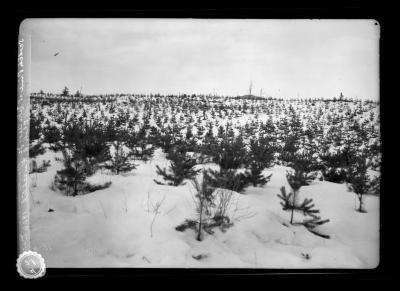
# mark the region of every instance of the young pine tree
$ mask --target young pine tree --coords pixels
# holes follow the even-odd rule
[[[73,151],[71,152],[66,149],[62,149],[64,169],[58,171],[54,179],[54,185],[68,196],[77,196],[83,189],[85,184],[85,180],[87,176],[87,164],[83,158],[77,153]]]
[[[61,95],[65,97],[69,96],[69,89],[65,86],[63,90],[62,89],[62,94]]]
[[[121,173],[129,172],[134,169],[136,169],[137,165],[133,163],[132,158],[132,153],[131,149],[126,146],[126,142],[129,138],[128,132],[124,130],[119,130],[115,135],[115,140],[111,144],[110,148],[108,152],[108,163],[106,163],[105,167],[118,175]]]
[[[350,155],[352,154],[349,147],[345,147],[333,153],[326,151],[320,154],[319,157],[321,161],[321,168],[324,179],[331,182],[338,183],[342,183],[346,181],[347,174],[350,164],[351,166]]]
[[[145,126],[142,126],[137,133],[132,133],[129,139],[127,144],[128,146],[131,150],[133,155],[138,159],[146,162],[153,157],[155,148],[154,148],[153,144],[150,143],[150,139],[148,135],[147,130]]]
[[[157,174],[163,177],[164,181],[168,181],[167,184],[173,186],[177,186],[183,184],[184,179],[191,179],[197,175],[200,170],[195,170],[194,168],[196,164],[196,159],[189,157],[186,152],[185,149],[181,149],[177,148],[177,149],[172,150],[168,153],[167,158],[171,164],[169,167],[169,173],[166,168],[162,169],[157,165]],[[164,184],[164,183],[154,180],[158,184]]]
[[[204,226],[204,222],[203,221],[207,214],[207,206],[212,203],[213,197],[212,199],[212,194],[214,190],[209,183],[209,177],[206,171],[203,175],[203,178],[200,183],[197,179],[192,179],[193,186],[194,186],[197,192],[195,198],[196,196],[197,202],[196,208],[198,215],[197,241],[202,241],[202,230]]]
[[[367,172],[368,167],[367,166],[366,158],[362,155],[360,156],[354,156],[352,160],[352,165],[350,169],[349,169],[347,181],[350,185],[349,188],[357,195],[359,202],[359,206],[357,210],[361,213],[365,213],[366,212],[364,204],[363,195],[367,193],[370,187],[369,178]]]
[[[82,124],[79,124],[77,128],[74,128],[78,131],[74,133],[73,147],[76,152],[86,161],[87,165],[87,174],[90,175],[94,174],[97,169],[98,169],[100,164],[106,161],[108,157],[108,147],[106,141],[105,134],[105,130],[101,124],[97,122],[86,122]]]
[[[186,130],[185,136],[184,138],[184,142],[186,145],[187,151],[194,152],[196,149],[197,144],[196,141],[195,137],[192,131],[192,127],[193,126],[189,125]]]
[[[217,228],[224,232],[233,225],[228,213],[228,211],[232,195],[224,192],[215,191],[215,187],[212,186],[211,182],[211,178],[208,173],[209,172],[204,171],[201,180],[194,178],[192,179],[192,183],[196,191],[195,197],[196,209],[198,216],[196,220],[186,219],[185,222],[175,228],[177,231],[183,231],[189,228],[194,230],[197,234],[196,239],[200,242],[203,238],[203,233],[214,234],[213,228]]]
[[[45,152],[45,148],[43,146],[43,142],[41,136],[42,130],[41,123],[40,119],[35,117],[31,111],[29,127],[30,125],[29,136],[29,158],[34,158],[39,155],[43,154]]]
[[[246,173],[248,179],[251,184],[255,187],[259,185],[264,186],[270,179],[273,174],[266,176],[262,175],[262,171],[266,168],[270,167],[272,164],[274,152],[272,147],[267,139],[262,138],[260,139],[250,139],[250,148],[247,159],[247,168],[249,169]]]
[[[246,149],[243,140],[242,136],[240,135],[236,137],[228,134],[223,141],[219,143],[218,147],[214,153],[213,161],[219,165],[222,170],[237,169],[245,163],[246,159]]]
[[[102,162],[106,161],[108,148],[106,143],[105,132],[100,123],[94,122],[78,122],[73,118],[70,123],[66,124],[63,129],[63,135],[60,148],[62,152],[63,156],[64,169],[58,171],[54,179],[54,185],[67,195],[75,196],[81,193],[91,192],[103,188],[108,187],[110,183],[102,185],[91,185],[85,181],[86,177],[93,175],[100,166]]]
[[[287,172],[286,176],[288,183],[292,190],[292,194],[291,199],[292,199],[291,220],[291,224],[293,220],[294,209],[295,211],[299,205],[299,191],[302,186],[309,185],[311,181],[316,176],[310,172],[315,168],[313,164],[306,154],[296,154],[293,158],[290,164],[293,170]]]
[[[208,172],[211,177],[211,182],[214,187],[219,188],[229,189],[234,191],[241,192],[250,184],[246,174],[241,173],[237,173],[237,169],[246,163],[247,154],[242,135],[235,136],[232,128],[227,125],[223,139],[217,144],[213,153],[213,161],[219,165],[219,171],[209,169]]]
[[[301,204],[295,204],[294,197],[294,192],[288,193],[283,185],[280,190],[281,194],[276,195],[282,200],[280,203],[282,207],[282,210],[287,211],[291,211],[291,215],[290,224],[295,225],[293,224],[298,224],[303,225],[311,232],[315,234],[324,238],[330,238],[330,235],[323,234],[316,229],[317,226],[324,224],[330,221],[329,219],[322,220],[321,217],[317,215],[320,211],[314,208],[315,206],[312,199],[305,198]],[[305,217],[309,216],[311,218],[305,218],[302,222],[298,223],[294,223],[293,218],[294,211],[302,213]]]

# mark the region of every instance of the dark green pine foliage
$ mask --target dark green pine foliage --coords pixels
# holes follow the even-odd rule
[[[287,193],[285,188],[283,185],[280,189],[281,193],[276,195],[282,200],[280,203],[284,211],[291,211],[291,215],[290,224],[299,224],[303,225],[311,232],[315,234],[324,238],[330,238],[330,235],[323,234],[316,229],[317,226],[327,223],[331,220],[327,219],[321,219],[321,217],[317,215],[321,211],[314,208],[313,199],[305,198],[302,203],[298,204],[295,203],[294,194],[293,192]],[[305,218],[302,222],[298,223],[293,223],[293,215],[294,211],[302,213],[305,217],[309,216],[311,218]]]
[[[207,215],[207,206],[213,203],[213,199],[212,194],[214,190],[209,183],[210,179],[209,175],[205,172],[202,179],[201,183],[196,180],[197,179],[192,179],[192,182],[197,192],[195,198],[196,196],[197,202],[196,209],[198,214],[197,231],[197,240],[200,241],[202,240],[202,231],[204,227],[205,223],[204,222]]]
[[[309,172],[315,168],[306,154],[297,154],[292,161],[290,165],[293,169],[292,171],[288,171],[286,175],[287,180],[292,190],[292,201],[291,222],[292,224],[294,212],[299,204],[298,197],[300,188],[305,185],[309,185],[311,181],[315,178],[315,174]]]
[[[306,153],[298,153],[293,156],[291,160],[287,165],[295,171],[287,173],[287,179],[289,183],[292,188],[298,190],[302,186],[309,185],[312,180],[316,177],[315,171],[319,169],[318,164],[315,163],[313,157]]]
[[[290,166],[289,163],[293,162],[298,151],[300,147],[301,138],[303,134],[302,125],[300,118],[296,113],[291,105],[289,108],[289,114],[290,118],[286,123],[282,123],[282,128],[281,129],[284,134],[283,138],[284,140],[284,145],[282,149],[280,159],[288,166]]]
[[[287,172],[286,176],[288,183],[293,190],[296,191],[297,191],[303,186],[309,185],[310,181],[310,177],[309,177],[308,173],[300,170],[295,170],[292,172]]]
[[[214,155],[213,161],[219,165],[222,170],[237,169],[245,163],[246,157],[246,150],[242,135],[235,137],[233,134],[233,130],[228,131],[228,136],[220,143],[218,148]]]
[[[205,130],[204,125],[203,127],[200,123],[197,127],[196,139],[199,141],[202,141],[203,139],[204,132]]]
[[[167,158],[171,164],[168,169],[168,172],[166,168],[162,169],[157,165],[157,174],[163,177],[164,180],[167,181],[167,184],[173,186],[178,186],[185,183],[184,182],[185,179],[191,179],[197,175],[200,170],[195,170],[194,168],[197,164],[195,159],[189,156],[184,148],[178,148],[173,150],[172,150],[167,154]],[[158,184],[164,185],[165,183],[154,180]]]
[[[329,222],[331,220],[327,219],[322,219],[319,217],[311,217],[313,218],[306,219],[305,218],[301,224],[305,226],[308,230],[314,234],[324,238],[329,239],[330,237],[329,235],[325,234],[322,233],[317,230],[316,227]]]
[[[169,125],[165,128],[163,128],[160,130],[160,134],[158,139],[159,143],[159,145],[162,149],[164,153],[168,153],[172,147],[174,140],[173,142],[172,130],[170,126]]]
[[[134,152],[135,157],[145,162],[149,161],[153,156],[154,154],[155,149],[153,145],[151,144],[147,144],[142,142],[139,144],[139,148]]]
[[[262,134],[265,136],[270,137],[276,136],[275,135],[275,126],[273,121],[271,117],[266,121],[266,122],[262,124],[260,129]]]
[[[78,152],[81,157],[87,161],[88,167],[87,166],[88,175],[94,174],[100,164],[106,161],[108,157],[108,148],[104,134],[105,134],[104,128],[100,123],[96,122],[86,122],[82,125],[78,125],[77,131],[72,134],[74,139],[73,142],[75,146],[75,151]]]
[[[30,158],[34,158],[38,156],[39,155],[44,154],[45,150],[45,149],[42,142],[38,141],[37,143],[30,143],[29,146],[29,156]]]
[[[182,146],[183,148],[184,143],[183,141],[184,137],[182,131],[185,127],[186,126],[175,124],[173,124],[171,129],[172,141],[172,145]]]
[[[229,124],[227,124],[223,140],[216,145],[216,149],[213,153],[213,161],[219,165],[220,169],[219,171],[213,170],[207,170],[211,177],[211,184],[215,187],[229,189],[237,192],[241,192],[250,184],[246,174],[242,173],[237,173],[237,169],[246,163],[247,154],[242,135],[235,137],[233,129]]]
[[[210,177],[210,183],[213,187],[218,188],[228,189],[239,193],[244,191],[244,190],[249,184],[249,180],[246,175],[242,173],[238,173],[233,169],[226,169],[216,170],[208,169],[207,172]]]
[[[205,135],[204,137],[204,141],[201,146],[201,148],[200,150],[202,154],[208,156],[212,156],[215,152],[217,149],[217,141],[213,133],[213,126],[211,122],[208,126],[208,130]]]
[[[55,126],[49,126],[44,129],[43,134],[44,137],[43,142],[50,144],[49,148],[54,151],[56,152],[60,150],[62,147],[62,138],[61,131]]]
[[[127,135],[126,142],[127,147],[131,150],[131,153],[135,158],[146,162],[152,158],[155,150],[154,145],[150,143],[151,138],[148,133],[148,127],[144,125],[139,128],[138,132],[131,131],[129,135]]]
[[[305,198],[302,203],[298,206],[296,206],[299,211],[301,211],[304,216],[310,216],[313,218],[318,218],[318,216],[316,214],[320,212],[319,210],[313,208],[316,206],[313,203],[312,205],[313,200],[308,198]]]
[[[308,120],[306,127],[306,128],[303,133],[303,135],[301,139],[302,145],[301,147],[307,152],[311,155],[317,154],[318,150],[318,148],[315,143],[316,140],[320,140],[321,136],[322,138],[323,131],[319,124],[310,120]]]
[[[43,131],[44,138],[43,140],[45,143],[54,144],[58,143],[61,139],[61,133],[59,129],[55,126],[47,126]]]
[[[198,215],[198,219],[186,219],[182,224],[178,225],[175,229],[182,232],[188,229],[194,230],[197,234],[196,239],[199,241],[203,240],[203,233],[205,232],[211,235],[215,232],[213,229],[217,228],[223,232],[225,232],[229,227],[233,226],[233,223],[225,211],[221,209],[213,213],[212,209],[219,207],[215,200],[215,195],[213,195],[215,189],[211,183],[211,176],[209,176],[208,172],[203,172],[202,180],[192,179],[193,185],[196,191],[196,211]]]
[[[107,152],[108,157],[104,167],[108,169],[117,174],[129,172],[136,169],[137,165],[133,163],[132,158],[132,153],[131,149],[126,146],[127,142],[130,137],[129,133],[125,130],[116,130],[114,137],[114,141],[111,143],[113,148],[113,153],[111,153],[111,149]]]
[[[282,200],[280,203],[284,211],[290,210],[292,209],[294,204],[293,201],[293,193],[287,193],[285,187],[283,186],[280,188],[281,194],[277,194],[278,197]]]
[[[90,163],[82,156],[82,152],[75,151],[71,151],[64,148],[60,151],[62,151],[64,168],[58,171],[54,178],[53,185],[58,189],[62,191],[65,195],[70,196],[76,196],[80,194],[83,194],[92,192],[109,187],[111,184],[111,182],[107,182],[103,184],[99,185],[94,185],[89,183],[85,181],[91,172],[92,174],[92,169]]]
[[[288,135],[290,136],[285,137],[284,144],[282,148],[281,149],[280,160],[284,163],[287,167],[289,163],[293,161],[295,155],[299,148],[298,143],[299,142],[296,136],[292,135]]]
[[[41,134],[42,130],[41,126],[41,122],[40,118],[36,118],[31,112],[30,118],[30,122],[29,141],[29,156],[30,158],[34,158],[39,155],[43,154],[45,152],[45,148],[43,147],[43,143],[41,139]]]
[[[66,125],[63,131],[63,135],[61,151],[62,151],[64,168],[56,173],[53,184],[67,195],[75,196],[81,193],[87,193],[110,186],[110,182],[103,185],[92,185],[84,181],[87,177],[93,175],[100,166],[101,163],[106,161],[108,149],[106,142],[106,137],[105,130],[99,122],[86,122],[78,123],[74,117],[70,123]]]
[[[271,117],[264,123],[260,122],[259,137],[267,139],[269,142],[269,146],[272,147],[274,152],[278,152],[279,146],[277,142],[277,131],[276,131],[274,123]]]
[[[145,161],[146,162],[153,157],[155,148],[154,149],[154,144],[160,143],[160,134],[155,127],[150,126],[150,113],[149,109],[145,109],[149,111],[144,114],[142,118],[142,123],[139,127],[138,131],[135,133],[135,125],[138,121],[138,117],[136,115],[133,119],[129,119],[129,115],[124,113],[118,117],[119,124],[116,126],[126,124],[128,129],[124,134],[124,138],[125,144],[130,150],[129,157],[126,157],[127,161],[132,156],[139,160]]]
[[[160,136],[160,130],[157,128],[159,127],[151,126],[149,131],[148,138],[147,138],[149,143],[155,146],[159,146],[160,142],[159,138]]]
[[[244,132],[243,134],[245,139],[248,140],[254,137],[255,135],[255,130],[256,130],[252,124],[248,123],[247,122],[244,126]]]
[[[190,152],[194,152],[196,149],[197,144],[193,133],[192,130],[192,126],[190,125],[188,125],[186,129],[185,137],[184,139],[184,143],[186,146],[186,150]]]
[[[71,153],[66,150],[68,149],[62,149],[64,169],[58,171],[54,179],[54,185],[66,195],[69,196],[77,196],[83,189],[85,185],[85,178],[86,180],[88,170],[87,169],[88,164],[85,161],[78,153],[74,152]]]
[[[155,121],[156,126],[160,129],[162,128],[163,123],[161,117],[162,116],[157,116],[156,120]]]
[[[221,140],[225,138],[225,133],[224,128],[221,124],[218,128],[217,136],[219,140],[220,139]]]
[[[37,117],[36,118],[32,112],[31,112],[30,116],[30,120],[29,125],[30,126],[29,133],[29,139],[30,141],[34,141],[41,138],[41,133],[42,129],[41,124],[41,119]]]
[[[103,135],[106,142],[112,142],[117,139],[117,133],[119,129],[117,128],[116,124],[116,120],[115,118],[111,118],[111,119],[106,122],[108,123],[104,126],[104,130]]]
[[[274,156],[274,151],[267,138],[261,138],[259,139],[250,139],[250,149],[247,158],[247,167],[246,175],[249,182],[255,187],[259,185],[262,186],[269,182],[272,174],[267,176],[262,175],[262,171],[266,168],[271,167]]]
[[[347,177],[348,170],[351,164],[351,157],[353,154],[351,148],[348,146],[346,146],[334,153],[326,151],[320,154],[319,157],[321,161],[321,169],[324,179],[331,182],[338,183],[342,183],[346,181]]]
[[[65,97],[69,96],[69,89],[65,86],[62,91],[61,95]]]
[[[38,165],[36,161],[37,160],[32,160],[30,164],[30,168],[29,173],[41,173],[45,172],[50,165],[51,165],[50,160],[45,161],[44,159],[39,167]]]
[[[349,184],[349,188],[357,195],[359,202],[359,206],[357,210],[362,213],[366,212],[364,205],[363,196],[365,194],[369,191],[371,185],[369,179],[367,172],[368,166],[364,155],[357,155],[359,156],[354,155],[352,159],[352,163],[348,173],[347,181]]]

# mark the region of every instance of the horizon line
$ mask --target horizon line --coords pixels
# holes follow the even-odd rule
[[[75,93],[67,95],[62,97],[71,97],[75,98],[86,97],[114,96],[118,95],[123,96],[127,95],[134,96],[143,96],[156,95],[161,97],[174,96],[178,97],[183,96],[203,96],[225,98],[249,97],[265,99],[274,99],[281,100],[279,99],[288,100],[296,100],[307,99],[316,100],[323,99],[330,100],[335,99],[339,101],[342,100],[355,100],[368,101],[379,102],[380,98],[367,98],[344,96],[340,100],[340,96],[322,97],[292,97],[288,96],[284,97],[262,96],[251,94],[234,95],[228,94],[229,95],[210,93],[185,93],[181,92],[177,93],[166,93],[168,94],[160,93],[129,93],[121,92],[117,93],[115,92],[113,93],[99,93],[89,94],[81,93],[80,92],[81,96],[73,96],[77,94]],[[43,93],[45,95],[62,96],[62,93],[44,92]],[[30,92],[30,96],[31,94],[37,95],[42,94],[39,92]]]

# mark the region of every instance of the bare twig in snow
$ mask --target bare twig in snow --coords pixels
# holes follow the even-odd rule
[[[176,205],[174,206],[169,210],[165,213],[164,213],[163,217],[164,216],[168,214],[174,210],[177,206]]]
[[[123,208],[126,213],[128,212],[127,203],[127,198],[125,193],[123,190],[122,194],[124,199],[124,207]]]
[[[239,221],[253,217],[256,215],[256,212],[251,212],[248,210],[252,207],[249,206],[240,208],[238,205],[239,199],[240,198],[237,198],[235,208],[233,212],[232,219]],[[239,215],[238,215],[239,213],[243,213]]]
[[[31,184],[33,188],[36,188],[37,186],[37,182],[38,176],[37,178],[37,173],[33,173],[32,175],[31,173],[31,179],[32,177],[31,182],[32,182]]]
[[[155,205],[152,205],[152,211],[154,214],[150,227],[150,236],[153,237],[153,225],[157,216],[160,212],[160,208],[163,203],[165,199],[165,195],[162,200],[158,201],[157,201]]]
[[[98,201],[103,211],[104,216],[107,220],[107,217],[105,209],[101,201],[99,199]]]
[[[142,259],[149,263],[150,264],[152,263],[144,256],[143,255]]]
[[[149,207],[150,199],[150,191],[148,191],[147,194],[147,211],[149,214],[150,210],[150,205]]]
[[[30,190],[29,193],[32,200],[32,205],[35,206],[37,204],[40,204],[38,203],[36,203],[35,198],[34,200],[33,190]]]

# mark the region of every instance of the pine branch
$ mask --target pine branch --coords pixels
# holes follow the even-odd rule
[[[292,197],[293,193],[286,193],[286,190],[284,186],[283,186],[279,189],[281,190],[281,194],[277,194],[278,198],[279,198],[284,201],[280,202],[284,211],[289,210],[291,210],[293,207]]]

